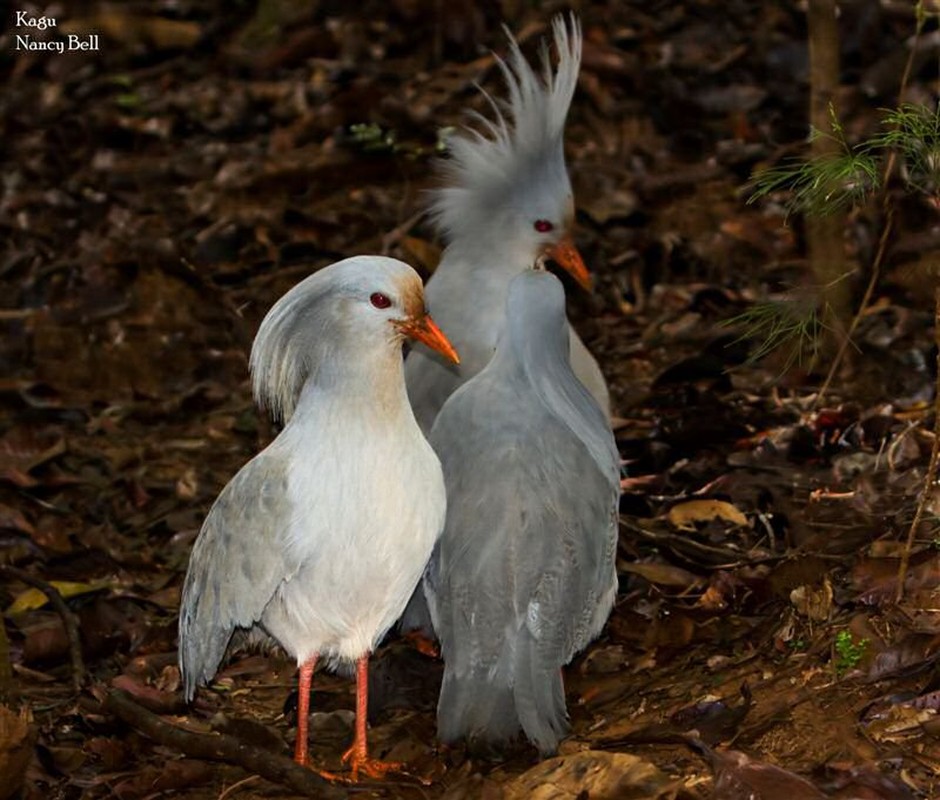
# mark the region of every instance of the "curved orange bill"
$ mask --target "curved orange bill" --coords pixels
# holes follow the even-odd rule
[[[552,260],[556,262],[563,268],[587,291],[591,291],[592,287],[591,277],[580,254],[576,248],[570,235],[565,237],[558,242],[546,248],[545,255]]]
[[[395,322],[398,329],[407,336],[421,342],[444,356],[455,364],[459,364],[460,360],[456,350],[438,326],[428,314],[424,314],[418,317]]]

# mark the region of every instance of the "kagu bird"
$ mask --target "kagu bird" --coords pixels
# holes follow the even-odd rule
[[[569,336],[561,282],[548,272],[528,270],[514,278],[509,289],[505,324],[494,356],[487,366],[452,395],[437,417],[429,439],[441,459],[448,496],[447,522],[424,575],[424,590],[446,668],[438,708],[438,736],[447,743],[464,737],[475,743],[501,745],[521,730],[543,755],[552,753],[568,726],[561,667],[601,632],[616,595],[615,551],[618,536],[619,458],[607,417],[575,375],[569,363]]]
[[[419,578],[444,523],[446,502],[440,463],[418,427],[409,404],[403,379],[402,342],[406,336],[419,340],[456,363],[456,352],[425,311],[421,278],[406,264],[386,257],[354,257],[320,270],[291,289],[269,310],[254,341],[250,362],[256,399],[287,421],[277,438],[238,472],[216,499],[195,542],[183,590],[180,617],[179,658],[186,700],[215,674],[236,629],[258,629],[272,637],[299,663],[300,697],[295,760],[306,761],[309,690],[317,658],[357,664],[357,718],[354,744],[346,756],[354,773],[382,774],[389,765],[368,759],[366,747],[367,665],[370,652],[401,613]]]
[[[451,157],[443,167],[449,185],[437,191],[431,211],[448,244],[442,259],[425,288],[430,309],[462,355],[460,367],[449,366],[425,348],[415,347],[406,360],[405,372],[409,395],[421,428],[428,431],[444,402],[459,385],[481,370],[492,356],[503,318],[509,280],[544,256],[555,260],[587,288],[591,285],[588,273],[571,237],[574,214],[573,196],[563,153],[564,124],[578,78],[582,40],[579,24],[574,16],[567,25],[561,16],[553,21],[554,42],[559,61],[553,74],[547,48],[542,51],[543,77],[536,75],[511,36],[509,62],[499,61],[508,88],[507,119],[492,100],[496,121],[476,117],[484,132],[469,131],[449,139]],[[572,367],[606,413],[610,410],[607,386],[598,365],[576,333],[571,334]]]

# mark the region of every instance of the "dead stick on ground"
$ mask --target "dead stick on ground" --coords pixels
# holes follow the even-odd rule
[[[25,583],[37,589],[46,595],[50,603],[62,619],[67,637],[72,668],[72,675],[73,685],[76,691],[81,690],[85,679],[85,668],[82,655],[80,635],[74,616],[66,604],[61,594],[55,586],[24,571],[7,565],[0,565],[0,576],[5,576]]]
[[[222,791],[217,799],[218,800],[225,800],[230,796],[234,794],[247,785],[257,780],[261,776],[255,775],[251,775],[233,784]]]
[[[314,772],[299,765],[285,756],[248,745],[231,736],[217,733],[208,734],[196,733],[168,723],[136,703],[123,690],[113,689],[106,693],[103,704],[105,709],[158,743],[197,758],[234,764],[252,773],[304,795],[335,800],[349,797],[347,792],[334,786]]]

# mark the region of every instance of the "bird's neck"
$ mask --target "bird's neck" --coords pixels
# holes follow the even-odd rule
[[[497,278],[501,281],[507,281],[520,272],[533,266],[535,259],[529,243],[516,240],[509,236],[497,234],[483,237],[457,237],[447,246],[442,259],[442,266],[446,269],[448,264],[459,264],[468,271],[482,273]]]
[[[498,346],[488,369],[502,376],[505,384],[516,382],[526,387],[526,395],[530,403],[537,402],[570,430],[586,447],[601,470],[613,469],[613,479],[617,478],[617,465],[619,461],[614,440],[605,414],[575,374],[570,363],[568,335],[555,331],[534,331],[522,328],[506,331]],[[509,323],[517,322],[522,324],[525,320],[516,320]]]
[[[329,419],[335,416],[362,415],[379,423],[386,421],[397,425],[413,416],[405,387],[401,349],[398,345],[388,349],[378,348],[366,353],[358,353],[347,358],[334,358],[321,365],[304,385],[292,420],[300,418],[307,420],[312,418]]]

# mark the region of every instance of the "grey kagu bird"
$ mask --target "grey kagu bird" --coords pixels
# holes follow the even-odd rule
[[[279,299],[264,318],[252,348],[250,363],[256,400],[287,421],[281,433],[225,486],[209,512],[192,552],[182,595],[179,634],[179,661],[186,700],[215,675],[235,631],[242,629],[269,635],[296,659],[299,669],[299,717],[294,759],[306,762],[310,684],[317,658],[357,664],[357,714],[354,744],[346,754],[355,780],[360,770],[376,776],[389,766],[368,758],[366,744],[367,667],[369,654],[402,611],[420,576],[444,523],[446,498],[439,461],[416,423],[408,401],[403,377],[402,340],[413,337],[457,362],[456,352],[426,312],[421,279],[408,265],[390,258],[363,256],[342,261],[310,275]]]
[[[424,347],[416,346],[407,357],[405,371],[408,390],[418,423],[427,432],[450,393],[488,364],[503,324],[507,287],[514,276],[547,256],[558,263],[589,289],[590,276],[571,238],[574,216],[573,194],[564,158],[563,141],[565,122],[579,74],[582,40],[578,19],[572,15],[567,22],[559,15],[553,22],[554,45],[558,55],[558,67],[553,73],[547,47],[543,46],[541,78],[532,68],[511,36],[508,61],[498,60],[508,91],[508,101],[499,105],[488,96],[495,115],[494,121],[475,115],[481,131],[467,131],[449,138],[450,159],[442,163],[447,186],[435,192],[431,212],[447,244],[441,261],[425,288],[429,307],[462,356],[460,366],[449,365]],[[606,414],[610,411],[607,385],[597,363],[575,332],[570,335],[572,367]]]
[[[447,743],[465,737],[473,743],[500,745],[522,730],[543,755],[554,752],[568,725],[561,667],[599,634],[612,608],[617,588],[615,557],[618,535],[619,457],[607,417],[571,369],[563,287],[555,275],[530,269],[512,280],[505,309],[506,323],[490,364],[449,397],[428,438],[441,459],[448,496],[447,522],[427,568],[423,584],[445,665],[437,716],[439,737]]]

